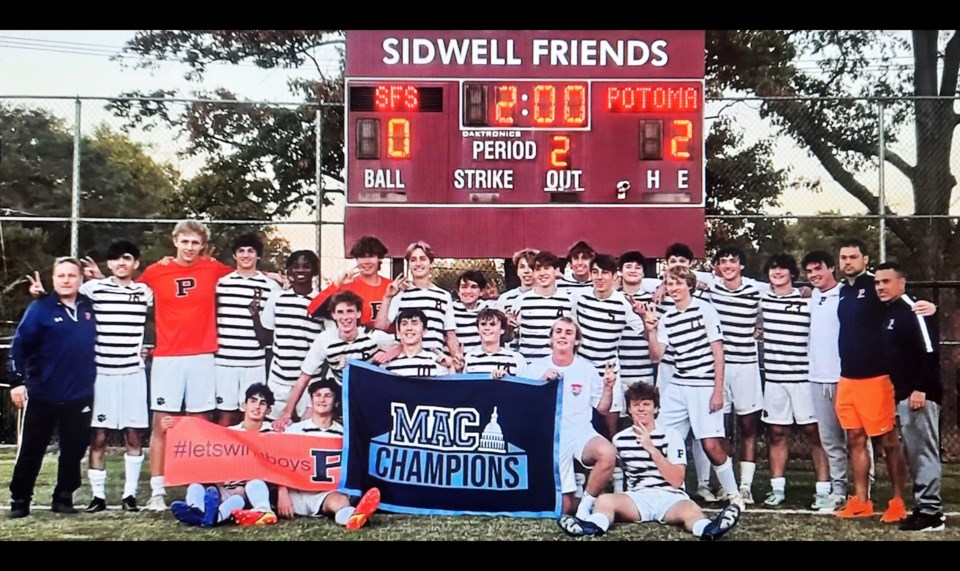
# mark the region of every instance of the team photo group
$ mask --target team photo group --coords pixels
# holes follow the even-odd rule
[[[174,254],[147,265],[136,244],[121,239],[108,245],[105,260],[57,258],[49,276],[30,275],[32,302],[19,324],[10,351],[11,400],[23,413],[20,445],[10,485],[12,519],[29,516],[44,455],[56,431],[60,452],[50,510],[63,514],[107,510],[107,437],[118,431],[124,436],[122,511],[170,511],[181,524],[208,527],[229,523],[255,527],[301,516],[329,518],[349,530],[360,529],[381,506],[381,490],[299,490],[264,478],[189,484],[184,500],[168,502],[165,463],[169,432],[185,417],[197,417],[230,430],[338,438],[350,433],[342,410],[351,385],[343,379],[362,360],[395,376],[423,378],[470,373],[494,382],[517,377],[555,385],[559,392],[557,464],[561,531],[574,536],[603,535],[617,523],[652,522],[677,526],[706,541],[729,533],[754,504],[775,509],[786,501],[790,442],[799,434],[807,446],[817,482],[808,509],[845,519],[874,518],[907,531],[943,531],[939,421],[942,399],[935,304],[906,295],[907,275],[895,261],[873,265],[865,244],[854,237],[837,242],[836,250],[776,254],[766,259],[759,280],[743,276],[747,255],[735,246],[722,247],[701,261],[687,244],[674,243],[663,252],[597,252],[584,240],[561,252],[521,248],[512,260],[520,286],[500,292],[493,278],[476,268],[460,272],[450,291],[435,284],[434,262],[444,245],[413,242],[402,254],[407,270],[392,280],[379,273],[389,250],[374,235],[358,238],[347,253],[357,264],[320,291],[318,254],[302,249],[288,255],[283,273],[261,272],[264,243],[253,233],[232,238],[230,266],[208,255],[209,229],[201,222],[186,219],[172,230]],[[891,498],[872,496],[875,448],[881,448],[892,490]],[[769,494],[753,496],[760,438],[768,454]],[[137,499],[147,444],[150,500],[141,508]],[[73,493],[87,484],[93,494],[89,507],[74,507]],[[696,470],[696,490],[685,487],[688,453]],[[155,347],[145,350],[144,335],[150,321],[155,324]],[[86,482],[80,467],[89,458]]]

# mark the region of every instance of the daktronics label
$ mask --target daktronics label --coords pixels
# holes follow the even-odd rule
[[[557,221],[534,220],[539,209],[571,214],[570,234],[592,228],[632,227],[609,241],[637,248],[649,242],[653,231],[634,229],[639,215],[617,209],[658,209],[657,221],[675,220],[674,227],[693,227],[688,238],[675,238],[702,249],[704,191],[703,72],[703,31],[566,31],[560,32],[352,31],[347,33],[347,163],[348,235],[352,235],[351,220],[379,225],[386,221],[439,228],[451,213],[406,212],[404,208],[462,207],[467,220],[454,227],[459,232],[474,227],[487,232],[507,219],[529,231],[557,232]],[[510,253],[520,247],[478,241],[485,246],[470,246],[458,251]],[[415,241],[415,230],[396,230]],[[373,208],[384,208],[392,214],[371,214]],[[597,210],[579,212],[573,222],[575,209],[589,207]],[[503,209],[529,209],[521,213]]]

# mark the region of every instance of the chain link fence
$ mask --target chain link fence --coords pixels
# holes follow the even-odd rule
[[[315,250],[321,258],[321,286],[353,265],[344,258],[342,181],[330,172],[338,153],[324,146],[342,138],[342,104],[76,98],[0,97],[0,344],[10,336],[28,302],[26,273],[46,272],[55,256],[74,253],[100,260],[109,241],[124,237],[141,245],[145,263],[173,253],[169,236],[175,222],[187,216],[207,221],[217,257],[229,264],[229,241],[241,232],[259,232],[267,245],[263,268],[280,271],[289,252],[300,249]],[[707,133],[724,132],[726,137],[708,139],[707,176],[707,252],[728,242],[740,245],[750,256],[745,275],[762,278],[761,268],[768,255],[786,251],[799,258],[815,248],[835,252],[841,238],[855,236],[867,242],[872,262],[894,258],[907,266],[915,295],[936,301],[940,309],[942,378],[946,388],[942,418],[945,458],[960,460],[957,381],[960,362],[960,323],[957,319],[959,278],[956,240],[960,195],[953,190],[954,179],[936,180],[917,171],[924,165],[947,165],[947,174],[960,172],[960,147],[952,130],[952,146],[934,147],[918,139],[909,111],[923,106],[920,100],[854,99],[825,100],[728,98],[706,100]],[[456,260],[440,258],[435,262],[435,282],[452,291],[458,276],[467,269],[480,269],[500,292],[518,284],[508,260]],[[269,156],[258,156],[252,180],[217,177],[230,169],[223,161],[239,153],[252,136],[272,145]],[[246,126],[245,134],[214,144],[196,133],[223,124]],[[6,392],[0,389],[0,442],[11,442],[15,432]],[[820,129],[825,120],[844,123],[846,144],[831,144]],[[284,157],[305,175],[292,180],[278,176],[276,157]],[[283,125],[298,134],[287,139],[276,134]],[[236,190],[260,188],[259,199]],[[442,244],[433,245],[442,256]]]

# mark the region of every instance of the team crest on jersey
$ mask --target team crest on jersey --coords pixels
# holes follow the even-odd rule
[[[861,288],[858,291],[857,299],[860,299],[865,297],[865,292],[866,290]]]
[[[894,329],[894,325],[895,319],[891,318],[888,324],[887,328],[888,330],[892,330]]]
[[[579,396],[582,391],[584,385],[580,384],[571,384],[570,389],[571,387],[571,391],[574,396]]]
[[[494,407],[488,422],[480,432],[480,411],[470,407],[446,407],[417,405],[411,414],[406,403],[392,402],[390,406],[392,419],[391,430],[372,439],[369,452],[371,475],[387,481],[444,488],[506,490],[526,489],[528,478],[528,460],[526,452],[507,441],[498,420],[498,408]]]
[[[84,312],[84,319],[88,321],[92,319],[92,313],[88,312]]]

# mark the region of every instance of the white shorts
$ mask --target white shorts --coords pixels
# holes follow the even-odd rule
[[[616,374],[616,380],[613,389],[611,406],[609,412],[612,413],[621,413],[621,417],[625,407],[624,391],[625,387],[620,376],[618,367]],[[598,371],[602,379],[603,377],[603,373]]]
[[[709,404],[714,388],[706,386],[690,386],[673,384],[665,395],[661,395],[661,406],[657,422],[676,431],[678,435],[685,437],[692,428],[694,439],[715,438],[725,437],[724,414],[722,410],[711,412]]]
[[[245,400],[245,394],[248,387],[256,383],[265,383],[266,379],[265,366],[262,362],[259,366],[247,367],[232,367],[216,365],[215,369],[216,379],[216,409],[224,411],[238,411]]]
[[[282,413],[287,404],[288,398],[293,386],[279,382],[270,377],[267,383],[268,388],[274,393],[275,403],[271,408],[267,415],[268,419],[273,420],[277,419]],[[298,418],[302,418],[304,414],[310,405],[310,398],[306,388],[296,406],[295,411]]]
[[[208,412],[214,410],[216,398],[214,354],[153,357],[150,383],[151,401],[151,409],[155,411],[176,413],[184,411],[190,413]]]
[[[680,501],[690,501],[689,495],[678,489],[660,489],[648,488],[638,491],[629,491],[624,493],[633,501],[639,511],[641,523],[654,521],[665,524],[665,516],[670,509]]]
[[[93,413],[91,424],[91,428],[118,430],[126,428],[148,428],[147,379],[143,368],[132,373],[112,375],[98,374],[95,380]]]
[[[294,514],[300,516],[318,517],[322,515],[321,511],[323,504],[331,491],[317,492],[306,492],[290,489],[289,496],[293,506]]]
[[[602,438],[590,424],[574,427],[561,427],[560,434],[559,470],[561,479],[561,493],[573,493],[577,489],[573,462],[574,458],[582,463],[583,452],[589,441],[596,437]]]
[[[639,378],[624,379],[622,382],[622,389],[619,394],[623,400],[623,405],[620,411],[620,417],[625,418],[629,417],[629,413],[626,398],[626,391],[632,386],[637,383],[644,383],[653,386],[655,385],[655,379],[652,377],[637,377]]]
[[[726,363],[724,371],[724,398],[725,402],[724,413],[735,411],[737,415],[744,415],[759,411],[763,408],[763,396],[759,365],[759,363]]]
[[[675,365],[661,361],[658,365],[657,370],[657,377],[656,384],[660,392],[661,398],[662,398],[668,388],[671,384],[676,371]]]
[[[767,382],[764,397],[764,404],[762,420],[768,424],[781,425],[791,425],[795,423],[799,425],[805,425],[817,422],[809,382],[783,383]]]

